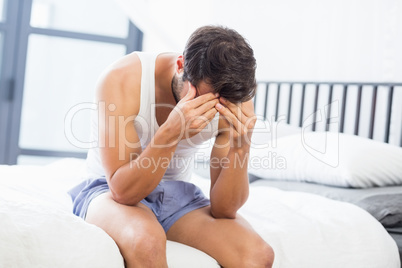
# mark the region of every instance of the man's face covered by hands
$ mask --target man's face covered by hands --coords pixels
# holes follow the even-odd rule
[[[252,131],[254,127],[256,119],[253,104],[251,100],[240,103],[234,103],[216,94],[211,86],[204,82],[200,82],[198,86],[196,87],[186,80],[180,89],[177,87],[178,98],[180,98],[176,108],[180,109],[186,116],[190,115],[191,119],[187,118],[193,123],[190,132],[197,133],[210,122],[217,112],[227,121],[229,128],[225,131],[230,131],[231,141],[231,146],[236,147],[242,147],[250,141]]]

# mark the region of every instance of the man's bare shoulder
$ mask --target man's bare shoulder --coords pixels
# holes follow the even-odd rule
[[[123,86],[127,84],[131,86],[137,82],[140,83],[142,70],[141,67],[141,61],[136,53],[131,53],[119,59],[110,65],[103,73],[101,77],[101,81],[104,81],[117,83]]]
[[[121,58],[113,63],[102,73],[97,86],[97,97],[98,101],[104,101],[109,103],[120,104],[135,109],[129,113],[137,113],[138,111],[141,89],[141,76],[142,72],[140,59],[136,53],[131,53]]]

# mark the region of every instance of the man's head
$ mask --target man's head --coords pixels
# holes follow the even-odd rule
[[[190,37],[187,43],[183,54],[184,60],[183,81],[187,80],[197,88],[204,83],[213,88],[214,92],[218,93],[223,97],[232,102],[237,103],[246,101],[250,99],[255,95],[256,83],[255,77],[256,63],[252,49],[245,39],[238,33],[234,30],[228,28],[217,26],[205,26],[196,30]]]

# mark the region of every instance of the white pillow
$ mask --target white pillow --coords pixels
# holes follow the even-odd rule
[[[304,181],[336,186],[362,188],[402,184],[402,148],[361,137],[339,133],[329,132],[309,132],[280,138],[270,143],[266,143],[264,148],[254,147],[250,150],[249,173],[265,179]]]

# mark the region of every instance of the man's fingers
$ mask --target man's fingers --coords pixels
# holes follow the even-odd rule
[[[213,107],[204,114],[205,117],[208,118],[208,123],[213,119],[218,111],[217,111],[215,107]]]
[[[216,93],[208,93],[201,95],[191,101],[194,108],[196,108],[211,100],[216,99],[217,99],[219,95]]]
[[[244,114],[241,108],[241,104],[239,105],[237,105],[229,101],[224,98],[220,97],[219,100],[223,104],[233,113],[242,124],[245,124],[247,120],[248,117]]]
[[[199,129],[204,129],[206,126],[208,124],[213,120],[215,116],[218,111],[214,108],[212,108],[204,113],[204,114],[201,118],[202,122],[200,126],[199,125]]]
[[[222,103],[217,103],[216,106],[215,106],[219,113],[221,113],[226,119],[234,128],[239,134],[244,133],[244,127],[240,120],[226,107],[221,104]]]
[[[215,115],[217,112],[217,110],[213,107],[207,111],[202,115],[199,116],[195,119],[192,122],[189,129],[188,130],[187,135],[193,136],[201,131],[214,119]]]
[[[191,106],[189,107],[196,108],[211,100],[216,99],[219,97],[219,94],[215,93],[209,93],[201,95],[196,98],[194,97],[197,95],[197,91],[196,87],[189,82],[188,81],[189,89],[187,93],[183,99],[184,103],[188,101],[190,105]]]
[[[250,117],[255,116],[254,111],[254,104],[252,100],[248,100],[250,101],[243,102],[241,105],[241,109],[244,114],[248,117]]]
[[[205,103],[202,104],[202,105],[195,109],[196,114],[202,115],[204,113],[212,108],[217,109],[214,108],[215,106],[219,101],[216,97],[215,99],[210,100]]]

